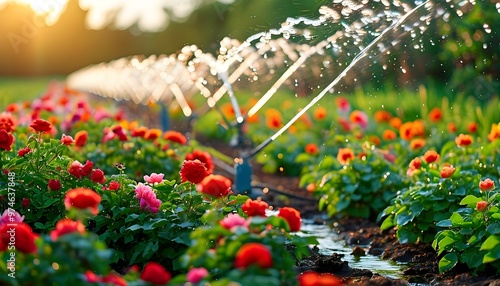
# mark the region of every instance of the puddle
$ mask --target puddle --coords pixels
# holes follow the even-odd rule
[[[330,255],[333,253],[342,254],[345,256],[341,259],[348,262],[349,266],[353,268],[366,269],[383,276],[394,279],[401,278],[401,272],[404,265],[381,259],[379,256],[371,255],[367,253],[365,256],[357,257],[351,255],[352,247],[346,245],[344,241],[338,235],[336,231],[327,225],[316,225],[304,220],[301,230],[303,231],[303,235],[313,235],[317,237],[319,244],[318,246],[320,254],[326,255]],[[358,245],[366,250],[368,249],[368,245]]]

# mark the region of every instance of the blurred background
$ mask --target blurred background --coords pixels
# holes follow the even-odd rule
[[[46,0],[30,0],[26,1],[5,1],[1,10],[2,2],[0,0],[0,17],[2,24],[0,28],[0,76],[32,76],[65,75],[91,64],[110,61],[121,57],[139,54],[145,55],[174,53],[186,45],[197,44],[203,51],[212,52],[218,48],[220,40],[227,36],[241,40],[255,33],[277,27],[289,17],[299,16],[317,18],[321,0],[296,0],[288,1],[266,0],[239,0],[226,2],[208,1],[195,1],[183,0],[170,2],[192,2],[192,13],[181,18],[176,18],[173,12],[167,11],[167,24],[156,31],[148,31],[147,27],[141,27],[136,23],[127,27],[126,23],[123,27],[111,23],[96,30],[86,23],[86,17],[91,12],[83,10],[80,4],[87,1],[70,0],[57,21],[47,24],[44,17],[39,16],[30,4]],[[110,19],[109,11],[104,11],[102,17]],[[54,4],[66,2],[62,0],[53,0]],[[132,20],[136,15],[127,16]],[[162,11],[160,6],[156,11]],[[43,11],[44,7],[37,8]],[[101,16],[96,12],[96,17]],[[183,4],[172,4],[179,6]]]
[[[340,1],[310,0],[153,0],[146,2],[135,0],[0,0],[0,94],[14,83],[19,93],[23,91],[18,82],[24,78],[43,78],[38,83],[36,79],[29,83],[44,85],[47,77],[63,77],[86,66],[103,62],[108,62],[121,57],[135,55],[169,54],[178,52],[183,46],[194,44],[206,52],[215,53],[219,47],[219,41],[228,36],[242,41],[256,33],[279,27],[289,17],[303,17],[315,19],[319,16],[318,9],[323,5],[339,5]],[[388,83],[421,77],[441,82],[454,92],[459,91],[487,99],[498,94],[500,77],[500,33],[496,27],[500,27],[500,7],[496,0],[483,0],[476,3],[472,11],[463,15],[451,13],[445,21],[437,21],[425,34],[422,41],[424,48],[420,50],[406,49],[395,66],[412,66],[411,70],[403,77],[397,73],[382,78]],[[125,2],[129,5],[127,10],[119,7]]]

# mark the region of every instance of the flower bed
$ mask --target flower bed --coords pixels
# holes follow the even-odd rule
[[[310,246],[317,243],[314,237],[306,238],[297,234],[301,225],[300,210],[285,206],[275,210],[264,201],[232,193],[231,179],[216,173],[212,155],[181,133],[142,126],[138,121],[127,121],[123,112],[89,106],[81,94],[54,83],[44,95],[31,104],[11,104],[0,116],[0,162],[2,169],[0,191],[3,214],[0,221],[1,281],[28,285],[34,281],[83,284],[102,283],[137,285],[142,283],[178,285],[186,283],[198,284],[227,285],[232,281],[247,285],[323,285],[317,283],[343,283],[332,274],[300,273],[295,265],[310,254]],[[500,242],[497,154],[500,131],[492,116],[473,119],[452,120],[445,106],[434,108],[415,117],[396,116],[388,110],[375,110],[371,115],[353,107],[345,98],[338,98],[335,113],[320,105],[256,156],[266,172],[300,176],[300,186],[319,199],[318,209],[332,218],[357,217],[379,223],[382,230],[394,232],[400,244],[431,245],[439,259],[439,271],[443,273],[465,269],[475,274],[499,272]],[[255,144],[261,143],[287,120],[286,110],[297,110],[286,101],[281,111],[271,106],[262,116],[249,119],[245,135]],[[194,133],[229,139],[232,135],[210,126],[222,118],[209,111],[194,127]],[[231,108],[222,108],[226,123],[232,120]]]

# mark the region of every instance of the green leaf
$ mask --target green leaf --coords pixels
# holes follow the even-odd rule
[[[460,225],[464,223],[464,221],[462,217],[459,213],[455,212],[451,215],[450,220],[451,221],[453,225]]]
[[[477,196],[471,195],[469,195],[467,196],[461,200],[460,205],[474,205],[478,202],[482,200],[481,199],[476,197]]]
[[[455,253],[448,253],[440,260],[438,266],[440,274],[451,269],[457,264],[458,260],[457,254]]]
[[[393,223],[394,217],[394,215],[390,215],[385,219],[380,227],[381,230],[386,230],[390,228],[394,227],[394,221]]]
[[[500,245],[497,245],[497,246],[485,254],[483,258],[483,263],[488,263],[493,262],[499,259],[500,257]]]
[[[469,248],[463,252],[461,256],[463,261],[463,262],[467,264],[469,268],[473,269],[478,267],[482,264],[484,253],[476,250],[478,249],[474,248]]]
[[[399,229],[397,232],[397,237],[398,239],[401,244],[414,243],[416,242],[419,236],[415,233],[406,229]]]
[[[446,220],[439,221],[436,225],[436,226],[441,227],[451,227],[452,225],[452,221],[450,219],[446,219]]]
[[[500,224],[498,223],[493,223],[489,225],[486,229],[487,232],[491,234],[500,234]]]
[[[481,246],[480,250],[491,250],[500,244],[500,236],[495,235],[491,235],[485,240]]]
[[[455,243],[455,240],[452,238],[448,236],[439,241],[438,246],[439,250],[438,255],[439,255],[445,250],[447,250],[447,246],[451,245]]]

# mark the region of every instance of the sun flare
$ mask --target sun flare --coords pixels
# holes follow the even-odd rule
[[[29,6],[33,11],[36,15],[44,18],[47,25],[54,25],[59,19],[61,15],[65,10],[68,4],[68,0],[0,0],[0,9],[7,4],[11,3],[21,5]]]

